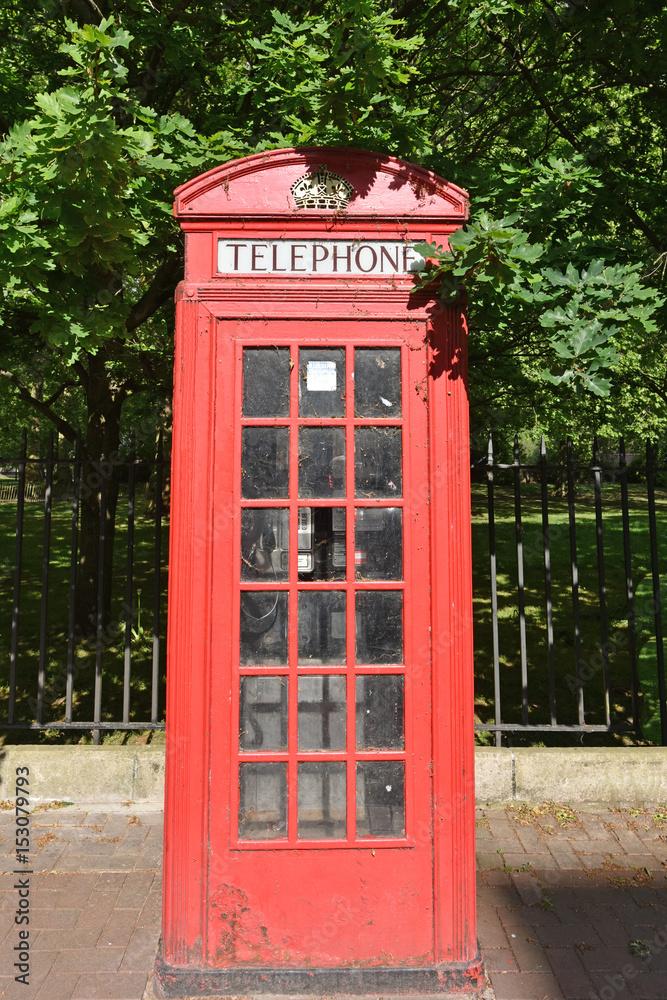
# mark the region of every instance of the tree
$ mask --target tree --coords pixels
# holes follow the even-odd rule
[[[305,112],[316,119],[307,126],[314,132],[352,115],[362,121],[370,115],[382,84],[390,88],[403,84],[411,71],[399,59],[416,48],[420,39],[400,40],[392,34],[397,23],[376,4],[346,2],[332,20],[312,13],[295,21],[282,12],[265,10],[259,25],[248,17],[252,5],[238,5],[234,18],[220,5],[204,14],[198,4],[176,3],[156,13],[153,4],[138,4],[138,12],[122,9],[116,19],[103,17],[97,5],[74,4],[79,23],[65,19],[59,30],[61,65],[52,62],[52,74],[62,85],[34,95],[35,114],[11,127],[2,147],[3,200],[0,206],[0,227],[6,235],[6,252],[0,263],[5,295],[6,353],[16,351],[15,331],[37,335],[51,352],[61,383],[46,399],[30,387],[15,366],[2,368],[20,398],[52,421],[71,443],[78,432],[56,405],[67,387],[77,384],[86,406],[84,479],[99,480],[96,458],[118,451],[123,405],[130,396],[168,382],[171,323],[163,306],[170,302],[183,266],[178,233],[170,218],[170,193],[175,185],[223,158],[291,141],[271,130],[279,110],[288,124]],[[98,568],[97,541],[101,497],[93,490],[82,509],[78,623],[83,631],[95,627]],[[106,578],[110,578],[118,484],[112,465],[106,489],[107,549]],[[252,87],[238,81],[240,67],[251,56],[258,70]],[[393,128],[412,123],[413,114],[396,100]],[[212,94],[201,106],[192,106],[203,84]],[[201,134],[179,110],[186,107],[206,134]],[[351,56],[361,47],[364,59],[358,64]]]
[[[0,209],[0,225],[6,232],[8,254],[2,266],[6,300],[12,307],[13,326],[28,319],[30,334],[37,334],[60,361],[62,383],[46,400],[21,381],[15,369],[5,373],[23,399],[52,421],[64,437],[74,444],[78,430],[53,407],[66,387],[78,383],[86,402],[83,479],[98,482],[96,459],[119,451],[121,409],[128,396],[155,383],[160,348],[161,332],[145,323],[171,295],[180,263],[175,236],[156,214],[164,175],[178,167],[169,154],[181,144],[180,159],[195,167],[197,159],[188,154],[185,141],[193,136],[191,126],[177,115],[161,119],[150,109],[129,100],[119,87],[128,73],[116,54],[129,45],[129,34],[102,21],[102,27],[68,24],[74,41],[60,45],[72,64],[59,72],[68,77],[68,85],[35,97],[38,114],[12,129],[4,142],[3,161],[7,195]],[[100,515],[100,493],[86,490],[82,507],[79,627],[93,628],[97,587],[97,537]],[[107,485],[108,575],[110,579],[118,484],[112,463]],[[158,243],[172,250],[164,259],[156,258]],[[148,283],[144,278],[152,255],[156,270]],[[127,338],[141,327],[130,351]]]
[[[659,290],[664,279],[666,202],[663,192],[664,38],[667,14],[652,0],[578,0],[551,3],[522,0],[407,0],[389,6],[376,0],[197,3],[186,0],[73,0],[30,8],[5,0],[0,30],[10,41],[0,59],[0,118],[8,130],[0,152],[3,304],[0,355],[7,385],[71,441],[77,433],[69,400],[75,394],[85,411],[84,448],[90,460],[118,447],[126,402],[140,393],[169,392],[172,295],[182,269],[180,238],[169,212],[173,186],[222,161],[270,147],[329,143],[388,151],[426,166],[471,189],[476,221],[435,273],[448,295],[467,285],[470,296],[473,424],[480,428],[500,418],[527,425],[538,410],[553,426],[576,425],[578,412],[610,428],[631,417],[635,428],[667,424],[667,368],[660,344],[666,316]],[[95,612],[96,547],[91,544],[99,511],[90,499],[82,555],[80,626],[89,627]],[[35,395],[25,358],[50,358],[49,390]],[[115,483],[109,483],[108,535],[113,536]]]
[[[463,2],[438,5],[438,28],[450,41],[451,58],[435,62],[424,76],[432,102],[433,166],[470,190],[474,208],[491,216],[481,227],[488,235],[470,239],[465,256],[475,267],[454,275],[470,287],[473,424],[495,424],[495,415],[513,418],[515,427],[535,422],[544,430],[577,432],[580,427],[655,433],[667,426],[665,361],[660,347],[666,316],[660,289],[664,286],[665,222],[664,176],[665,68],[664,41],[667,17],[661,3],[574,0],[568,3]],[[482,274],[473,256],[497,223],[512,212],[523,249],[538,246],[541,252],[532,260],[514,261],[514,292],[526,287],[536,293],[532,303],[508,291],[508,274],[489,265]],[[598,314],[605,300],[606,330],[592,330],[582,343],[582,313],[587,298]],[[592,263],[600,260],[611,290],[606,300],[601,299],[605,279],[589,275]],[[545,371],[555,376],[559,384],[543,380]],[[575,306],[570,317],[558,312]],[[550,311],[551,328],[542,323]]]

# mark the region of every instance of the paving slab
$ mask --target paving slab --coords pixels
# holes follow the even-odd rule
[[[655,820],[650,808],[643,810],[558,811],[565,821],[553,814],[553,806],[514,807],[478,810],[478,877],[479,937],[489,982],[481,1000],[651,1000],[667,998],[667,824]],[[16,984],[7,965],[17,928],[11,922],[16,903],[10,837],[0,842],[0,859],[8,873],[0,877],[0,998],[34,1000],[153,1000],[152,970],[159,938],[161,898],[161,813],[136,806],[107,808],[95,804],[38,811],[40,846],[34,858],[31,886],[31,985]],[[285,1000],[289,998],[265,997],[261,1000]],[[0,827],[8,814],[0,812]]]
[[[653,822],[650,811],[638,817],[636,812],[604,809],[594,812],[572,812],[570,822],[561,822],[541,810],[507,809],[508,824],[515,825],[525,855],[505,856],[503,870],[499,871],[493,859],[494,837],[481,840],[478,861],[488,859],[488,867],[481,870],[482,882],[478,890],[486,918],[480,925],[480,942],[497,1000],[601,1000],[667,998],[667,864],[660,863],[660,850],[667,848],[667,824]],[[557,871],[541,866],[542,841],[559,867]],[[658,847],[653,865],[641,850],[650,842]],[[494,828],[508,840],[507,826],[499,823],[497,808],[493,814]],[[505,877],[513,880],[519,891],[510,893]],[[538,967],[543,954],[548,963],[548,974]],[[478,824],[486,819],[486,810],[479,809]],[[528,945],[530,949],[522,964],[521,951]],[[495,923],[488,918],[491,911],[499,918]],[[640,831],[651,836],[642,841]]]

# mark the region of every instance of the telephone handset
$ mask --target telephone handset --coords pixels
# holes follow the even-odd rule
[[[298,573],[303,574],[313,573],[316,569],[315,553],[318,549],[318,573],[324,572],[328,578],[330,573],[344,574],[346,565],[345,552],[345,508],[322,508],[300,507],[298,514]]]
[[[278,580],[287,578],[288,569],[287,518],[278,512],[254,509],[245,511],[242,529],[242,557],[245,579],[256,577],[273,577]]]
[[[297,539],[298,551],[298,571],[301,573],[311,573],[314,569],[314,520],[312,507],[300,507],[298,511],[298,535]]]
[[[299,506],[297,517],[297,571],[299,575],[312,579],[343,579],[345,574],[345,508]],[[271,510],[249,509],[244,514],[242,533],[242,558],[244,579],[264,579],[287,580],[289,571],[288,532],[288,510]]]

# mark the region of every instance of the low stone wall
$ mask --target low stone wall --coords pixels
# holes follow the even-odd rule
[[[667,747],[645,748],[486,748],[476,748],[476,800],[479,804],[518,801],[537,802],[552,801],[574,804],[609,804],[631,806],[667,802]]]
[[[667,748],[528,748],[516,749],[485,747],[475,749],[476,799],[479,804],[519,801],[539,802],[552,801],[573,804],[610,804],[632,806],[667,802]],[[148,746],[11,746],[0,747],[0,800],[13,800],[16,767],[30,767],[30,799],[36,803],[56,800],[77,803],[121,804],[130,802],[162,804],[164,776],[164,748]]]
[[[14,798],[16,768],[27,766],[30,770],[30,800],[34,803],[57,800],[77,803],[121,804],[127,802],[162,802],[164,781],[164,747],[138,746],[52,746],[12,745],[0,747],[0,800]]]

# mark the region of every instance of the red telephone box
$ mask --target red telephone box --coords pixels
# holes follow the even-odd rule
[[[483,985],[475,919],[472,638],[469,465],[464,314],[425,293],[412,293],[419,241],[441,242],[467,218],[467,193],[432,174],[388,156],[343,149],[276,149],[211,170],[176,190],[175,210],[186,239],[185,280],[178,288],[175,383],[169,614],[164,915],[156,982],[165,997],[201,994],[435,992]]]

